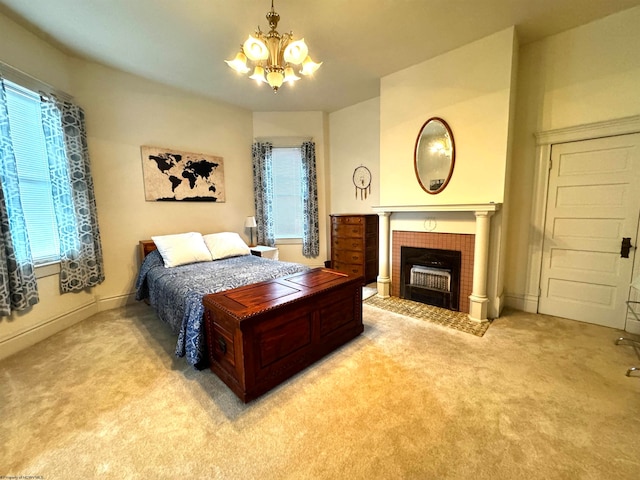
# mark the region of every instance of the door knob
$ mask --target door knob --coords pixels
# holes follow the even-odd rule
[[[631,242],[631,238],[629,237],[624,237],[622,240],[621,246],[621,250],[620,252],[621,258],[629,258],[629,254],[630,250],[632,247]]]

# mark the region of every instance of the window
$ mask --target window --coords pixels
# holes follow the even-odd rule
[[[53,202],[48,160],[42,124],[40,101],[40,95],[4,79],[7,101],[11,139],[17,168],[21,203],[27,226],[32,257],[35,265],[59,261],[59,243]]]
[[[299,239],[303,237],[302,161],[300,148],[284,148],[274,147],[272,153],[274,200],[274,226],[276,239]]]

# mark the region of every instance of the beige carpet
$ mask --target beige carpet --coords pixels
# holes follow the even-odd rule
[[[640,479],[640,378],[625,377],[626,368],[638,362],[632,347],[613,345],[619,331],[545,316],[511,313],[494,321],[482,338],[364,305],[365,331],[360,337],[256,401],[244,406],[210,371],[197,372],[172,356],[174,339],[146,305],[137,305],[102,313],[0,363],[0,476],[37,475],[47,480],[66,479],[504,479]]]

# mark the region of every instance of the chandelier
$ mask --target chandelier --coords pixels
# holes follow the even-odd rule
[[[291,84],[300,79],[294,71],[293,66],[299,66],[298,73],[306,76],[310,75],[318,69],[322,63],[314,63],[308,53],[308,48],[303,39],[294,41],[292,32],[281,34],[276,31],[280,16],[275,12],[272,0],[271,11],[267,13],[266,18],[270,27],[270,31],[266,33],[262,32],[259,26],[255,32],[255,36],[249,36],[234,59],[225,61],[229,66],[239,73],[244,74],[250,72],[251,68],[247,66],[247,58],[252,62],[253,72],[249,78],[254,79],[258,84],[267,82],[276,93],[284,82]]]

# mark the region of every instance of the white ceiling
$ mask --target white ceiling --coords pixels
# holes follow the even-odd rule
[[[303,78],[292,88],[286,85],[275,95],[265,84],[259,86],[233,72],[223,61],[233,57],[246,37],[259,25],[264,32],[269,29],[264,15],[270,10],[270,0],[0,0],[0,11],[48,41],[68,52],[109,66],[255,111],[334,111],[378,96],[381,77],[438,55],[516,24],[521,44],[554,34],[640,4],[640,0],[283,0],[275,0],[275,10],[282,16],[278,29],[282,33],[292,30],[297,38],[304,37],[314,60],[325,62],[312,79]]]

